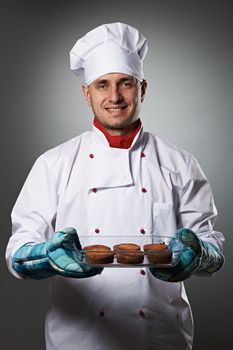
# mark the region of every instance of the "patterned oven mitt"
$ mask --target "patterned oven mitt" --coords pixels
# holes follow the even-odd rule
[[[157,278],[169,282],[177,282],[182,281],[188,278],[193,274],[202,275],[211,275],[220,269],[224,263],[224,257],[222,251],[217,247],[214,244],[200,240],[196,234],[192,230],[183,228],[176,231],[176,238],[180,240],[183,243],[184,247],[181,253],[180,259],[177,265],[167,268],[150,268],[151,273]]]
[[[78,237],[76,230],[73,228],[65,228],[64,230],[56,232],[51,239],[44,243],[40,244],[29,243],[24,245],[17,250],[13,257],[12,265],[15,271],[22,275],[24,277],[35,279],[41,279],[54,276],[55,275],[61,275],[66,277],[81,278],[85,278],[93,276],[102,272],[102,269],[96,268],[91,268],[84,265],[80,260],[79,255],[76,251],[82,249]]]

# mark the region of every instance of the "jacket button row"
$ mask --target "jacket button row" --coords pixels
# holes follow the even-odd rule
[[[144,188],[141,188],[141,190],[144,194],[145,193],[147,192],[146,188],[142,187]],[[96,193],[97,191],[97,189],[96,188],[92,188],[92,192]]]
[[[101,233],[100,232],[100,231],[97,227],[95,230],[96,235],[97,234]],[[140,228],[140,233],[143,234],[145,234],[145,230],[142,228],[141,230]]]
[[[124,146],[125,145],[125,141],[123,141],[125,140],[121,141],[121,146]],[[142,158],[145,157],[145,153],[143,152],[141,152],[141,156]],[[90,158],[94,158],[94,156],[92,153],[90,154],[89,155]]]
[[[123,141],[125,140],[121,141],[121,146],[123,147],[125,145],[125,141]],[[141,156],[142,158],[145,157],[145,153],[143,152],[141,152]],[[94,156],[92,153],[90,154],[89,155],[90,158],[94,158]]]

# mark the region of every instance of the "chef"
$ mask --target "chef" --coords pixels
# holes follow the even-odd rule
[[[193,341],[193,324],[191,310],[182,281],[194,274],[210,276],[222,267],[224,260],[222,251],[223,235],[212,228],[217,214],[209,184],[197,161],[192,155],[144,130],[140,116],[141,107],[148,85],[144,77],[142,63],[147,51],[147,41],[137,29],[122,23],[103,24],[92,30],[77,41],[70,53],[71,71],[84,77],[83,94],[94,115],[93,130],[84,133],[46,152],[37,159],[29,174],[12,211],[12,234],[7,247],[6,257],[10,271],[17,277],[38,279],[50,277],[51,285],[51,305],[46,316],[46,350],[143,350],[191,350]],[[182,249],[180,260],[176,266],[164,268],[96,268],[84,266],[77,252],[81,249],[83,236],[95,242],[101,239],[107,246],[115,236],[122,243],[126,235],[131,242],[145,241],[153,236],[167,236],[179,239]]]

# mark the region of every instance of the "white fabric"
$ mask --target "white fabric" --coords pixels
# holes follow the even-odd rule
[[[151,134],[140,130],[130,149],[111,149],[103,134],[95,127],[93,132],[87,132],[47,152],[37,160],[28,177],[12,212],[13,230],[7,249],[7,259],[10,271],[16,275],[11,266],[11,257],[17,248],[28,241],[41,242],[46,240],[57,230],[72,226],[76,228],[82,243],[82,236],[90,235],[94,240],[106,239],[106,244],[110,243],[108,236],[119,236],[128,235],[137,241],[153,234],[161,235],[174,235],[176,227],[190,227],[202,238],[221,246],[223,239],[222,233],[213,231],[213,226],[216,216],[216,211],[208,182],[193,156],[165,142]],[[91,278],[79,280],[57,277],[51,278],[51,304],[46,321],[46,334],[47,350],[133,350],[188,350],[192,349],[193,328],[191,311],[183,283],[169,283],[158,280],[147,269],[143,276],[138,268],[105,268],[101,274]],[[139,315],[141,310],[146,314],[144,318]],[[142,227],[145,231],[144,236],[140,232]],[[91,188],[96,188],[98,192],[93,192]],[[148,192],[140,191],[144,187]],[[140,157],[143,150],[145,157]],[[101,232],[95,233],[96,227]]]
[[[129,74],[142,81],[144,77],[143,72],[142,62],[146,54],[148,49],[146,40],[138,30],[124,23],[111,23],[102,25],[90,31],[83,37],[78,40],[70,52],[70,65],[71,69],[76,75],[80,75],[84,74],[84,78],[87,85],[89,85],[97,78],[108,73],[113,73],[115,72]]]

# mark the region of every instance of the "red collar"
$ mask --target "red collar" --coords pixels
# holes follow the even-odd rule
[[[113,136],[108,133],[104,127],[98,120],[95,116],[93,123],[95,125],[94,126],[100,130],[105,136],[108,141],[110,147],[117,148],[121,148],[126,149],[130,148],[134,138],[140,129],[141,127],[141,120],[139,119],[134,123],[134,127],[133,131],[130,132],[130,134],[122,136]]]

